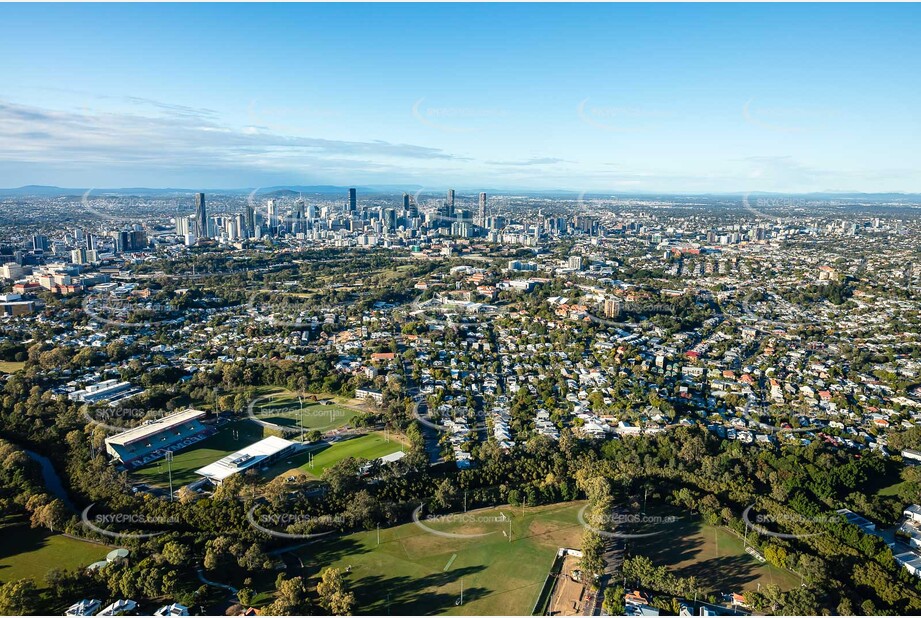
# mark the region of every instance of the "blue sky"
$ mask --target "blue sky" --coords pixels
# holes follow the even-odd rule
[[[563,189],[624,192],[815,191],[921,192],[920,39],[921,9],[918,5],[665,5],[446,4],[434,5],[0,5],[0,187],[53,183],[60,186],[230,188],[293,184],[409,184],[426,187]]]

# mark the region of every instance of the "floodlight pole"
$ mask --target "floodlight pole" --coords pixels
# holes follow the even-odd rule
[[[168,467],[169,484],[170,496],[170,502],[173,502],[173,488],[171,472],[171,464],[173,460],[173,451],[167,451],[165,457]]]
[[[304,444],[304,436],[303,413],[303,398],[300,396],[298,396],[300,406],[299,413],[299,419],[301,439],[301,443]]]

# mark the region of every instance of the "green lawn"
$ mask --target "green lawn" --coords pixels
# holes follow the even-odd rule
[[[909,483],[903,480],[899,480],[887,486],[880,487],[876,493],[881,496],[898,496],[901,489]]]
[[[306,431],[317,430],[324,432],[339,428],[349,423],[360,412],[337,404],[325,405],[304,399],[302,411],[296,393],[282,389],[274,389],[266,392],[263,398],[254,406],[253,415],[260,420],[285,427],[303,427]]]
[[[712,592],[740,592],[775,583],[784,591],[799,586],[800,578],[790,572],[759,561],[745,552],[743,540],[724,528],[705,524],[699,516],[667,507],[654,507],[650,505],[648,511],[650,515],[671,515],[677,518],[676,522],[650,525],[636,531],[641,532],[662,531],[654,536],[628,540],[628,553],[646,555],[657,565],[666,566],[677,575],[685,577],[695,576]]]
[[[372,433],[338,442],[328,446],[321,446],[313,451],[313,466],[305,463],[299,467],[303,472],[317,476],[321,475],[324,470],[349,457],[362,458],[372,460],[401,450],[402,443],[391,434],[388,442],[384,433]]]
[[[873,477],[865,488],[866,492],[881,496],[888,496],[897,497],[900,491],[909,484],[901,473],[901,469],[886,469],[886,473]]]
[[[567,503],[526,509],[507,507],[469,511],[465,521],[447,521],[422,520],[426,526],[454,534],[492,534],[473,538],[447,538],[429,533],[413,523],[381,530],[379,546],[376,531],[361,532],[316,543],[298,552],[311,577],[315,577],[321,568],[331,566],[345,570],[350,564],[353,570],[345,576],[357,599],[355,614],[430,615],[434,614],[491,615],[530,615],[559,547],[578,547],[583,530],[576,515],[583,503]],[[489,521],[503,515],[511,517],[512,543],[507,536],[508,522]],[[455,605],[462,586],[464,591],[464,606]]]
[[[12,373],[16,372],[20,370],[25,366],[25,362],[0,361],[0,373]]]
[[[198,469],[216,461],[265,437],[265,428],[247,419],[228,424],[221,428],[218,433],[181,451],[175,453],[172,465],[172,475],[174,489],[201,478],[193,472]],[[162,459],[134,471],[132,474],[147,482],[163,486],[168,486],[168,474],[166,462]]]
[[[39,587],[44,587],[44,577],[51,568],[69,569],[83,567],[103,559],[112,548],[106,546],[74,539],[58,534],[53,534],[44,529],[31,529],[27,523],[6,523],[0,527],[0,533],[4,541],[0,545],[0,584],[22,578],[32,578]]]

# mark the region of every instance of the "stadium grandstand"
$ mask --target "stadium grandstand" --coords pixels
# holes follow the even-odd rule
[[[194,409],[186,409],[146,423],[113,436],[108,437],[105,441],[107,452],[115,459],[129,468],[139,467],[164,456],[167,451],[176,451],[201,440],[213,433],[213,429],[202,422],[206,412]]]
[[[252,444],[213,463],[203,468],[196,470],[196,474],[205,477],[215,485],[219,485],[225,479],[233,475],[258,466],[265,466],[293,453],[299,447],[298,443],[274,436],[270,436]]]

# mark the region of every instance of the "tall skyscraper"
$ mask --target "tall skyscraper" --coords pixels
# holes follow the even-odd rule
[[[185,237],[187,235],[191,233],[190,224],[193,218],[186,216],[177,216],[175,222],[175,233],[179,236]],[[88,247],[92,249],[96,247]]]
[[[355,188],[349,188],[348,193],[348,209],[350,213],[354,213],[357,209],[357,192]]]
[[[396,210],[388,208],[382,212],[382,218],[384,226],[386,231],[391,232],[396,229]]]
[[[278,219],[275,201],[270,199],[267,203],[267,223],[269,236],[275,236],[277,232]]]
[[[47,252],[49,248],[49,242],[47,236],[38,234],[32,236],[32,247],[33,251],[38,251]]]
[[[409,211],[410,197],[408,193],[403,193],[402,199],[403,209],[405,211]]]
[[[306,226],[305,222],[306,216],[305,211],[306,203],[301,199],[299,199],[296,205],[294,214],[295,218],[294,224],[291,231],[296,234],[306,232]]]
[[[242,213],[235,214],[233,219],[234,225],[234,238],[243,238],[247,235],[245,222],[244,217]]]
[[[481,192],[479,195],[478,216],[478,224],[485,227],[486,215],[486,201],[487,197],[485,192]]]
[[[255,219],[255,209],[251,204],[247,204],[245,214],[245,226],[246,232],[248,237],[252,238],[254,235],[256,222]]]
[[[195,198],[195,212],[196,216],[195,227],[195,233],[198,238],[209,238],[207,213],[204,193],[196,193]]]
[[[453,212],[455,204],[455,189],[449,189],[447,193],[447,202],[450,209]]]

